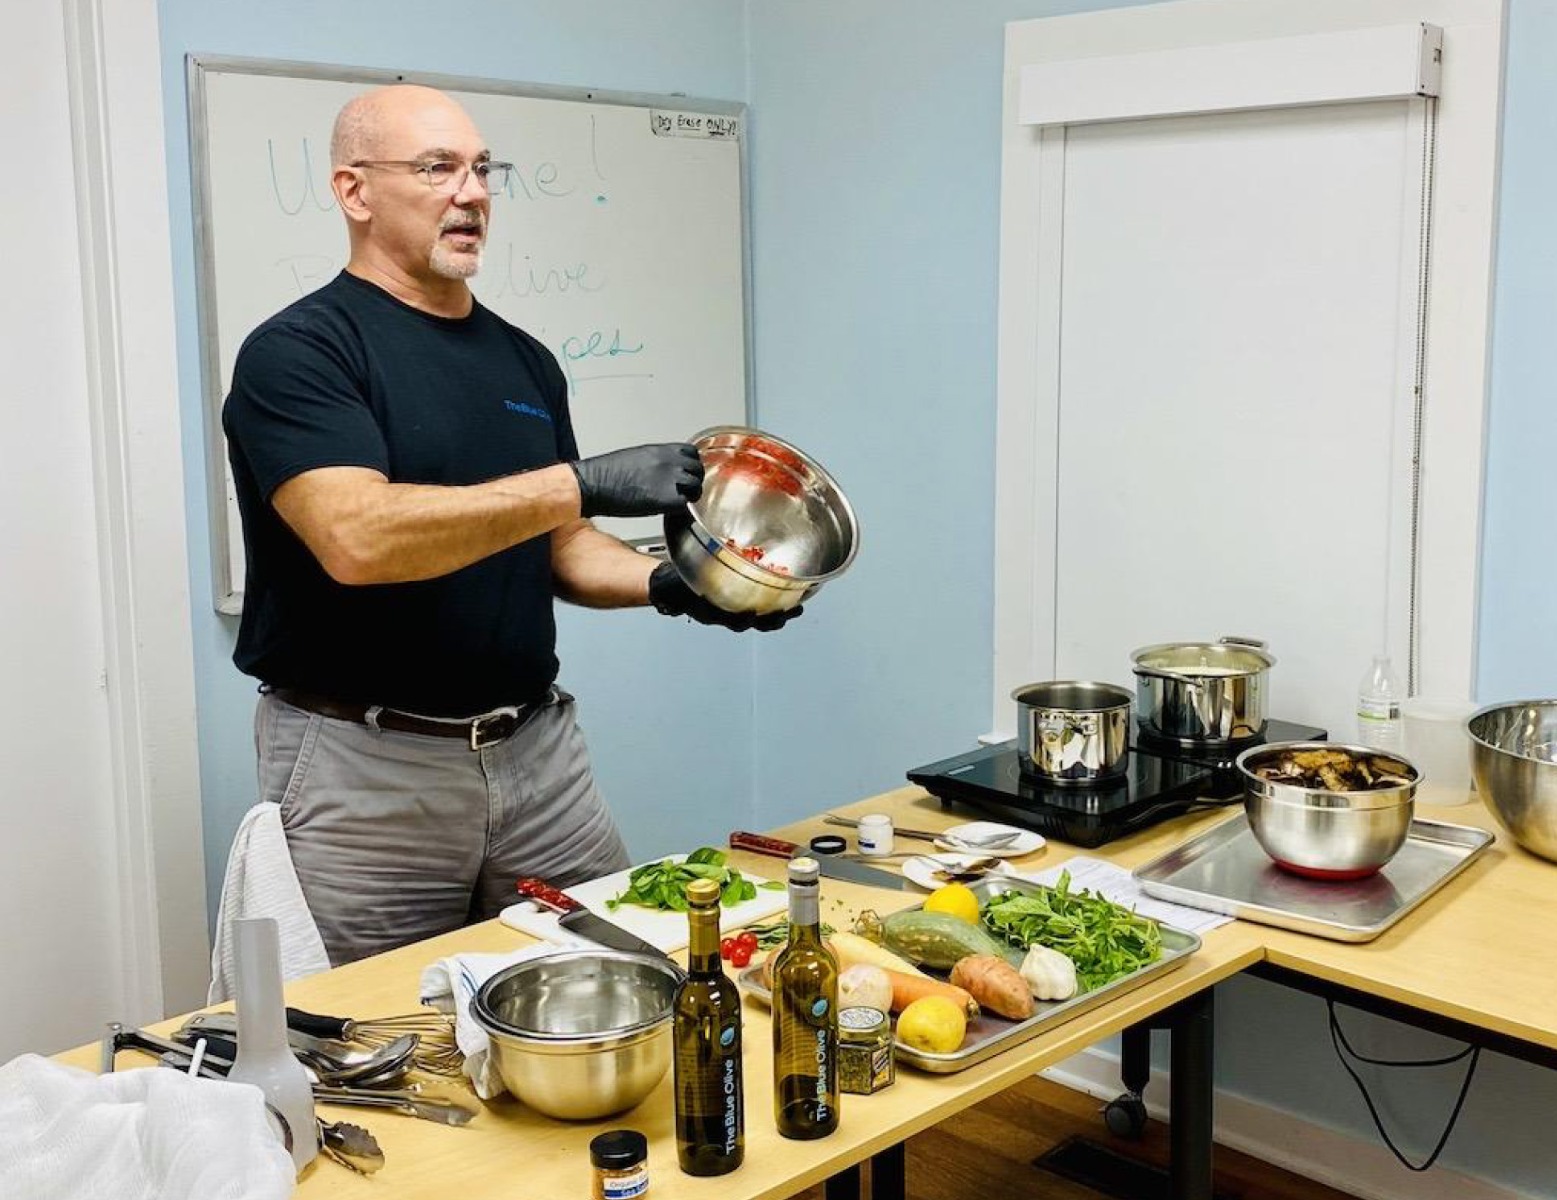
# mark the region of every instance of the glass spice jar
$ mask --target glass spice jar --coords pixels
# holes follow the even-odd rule
[[[895,1066],[893,1038],[889,1017],[885,1012],[871,1007],[853,1006],[839,1012],[838,1070],[840,1091],[856,1094],[871,1094],[891,1085],[895,1079]]]
[[[619,1129],[602,1133],[590,1141],[589,1148],[593,1177],[592,1200],[630,1200],[648,1195],[647,1139],[641,1132],[627,1129]]]

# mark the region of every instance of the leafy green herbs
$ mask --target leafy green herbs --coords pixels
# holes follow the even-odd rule
[[[1034,893],[1008,891],[990,897],[981,914],[981,923],[992,933],[1021,948],[1041,944],[1066,954],[1074,963],[1082,992],[1102,986],[1155,961],[1161,956],[1161,933],[1156,923],[1088,890],[1071,892],[1069,872],[1062,872],[1055,885]]]
[[[721,906],[730,907],[757,896],[758,886],[735,869],[725,867],[726,853],[714,847],[701,847],[679,862],[669,859],[641,866],[630,872],[628,889],[605,903],[613,911],[622,904],[632,904],[660,910],[686,911],[688,907],[685,891],[688,884],[699,879],[712,879],[721,886]],[[766,882],[761,887],[771,890],[785,887],[782,882]]]
[[[787,918],[781,918],[766,924],[748,927],[758,940],[758,947],[762,949],[770,949],[787,943],[789,936],[789,924]],[[832,926],[824,922],[821,926],[821,935],[825,938],[836,932]]]

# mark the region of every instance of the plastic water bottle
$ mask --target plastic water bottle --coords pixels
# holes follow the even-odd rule
[[[1359,685],[1357,708],[1358,739],[1362,744],[1376,748],[1398,752],[1402,750],[1401,704],[1404,694],[1388,655],[1375,655],[1372,664]]]

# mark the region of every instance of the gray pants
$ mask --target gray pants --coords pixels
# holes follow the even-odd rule
[[[333,966],[490,918],[516,899],[515,880],[531,874],[563,886],[624,868],[629,861],[621,836],[594,783],[570,697],[538,710],[518,732],[503,742],[475,752],[458,739],[381,730],[309,713],[262,694],[255,717],[261,800],[278,803],[295,870]]]

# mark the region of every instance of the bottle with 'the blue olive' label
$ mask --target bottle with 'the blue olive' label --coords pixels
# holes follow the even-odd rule
[[[720,885],[712,880],[696,880],[686,887],[690,933],[688,977],[678,987],[673,1005],[674,1103],[678,1158],[681,1171],[696,1176],[718,1176],[740,1167],[744,1152],[744,1114],[742,1080],[741,1002],[737,989],[722,971],[719,944]]]
[[[839,1116],[837,991],[839,971],[835,957],[822,941],[820,922],[819,869],[816,860],[803,856],[788,863],[789,941],[779,951],[771,974],[775,1118],[780,1135],[795,1139],[817,1139],[835,1132]]]

